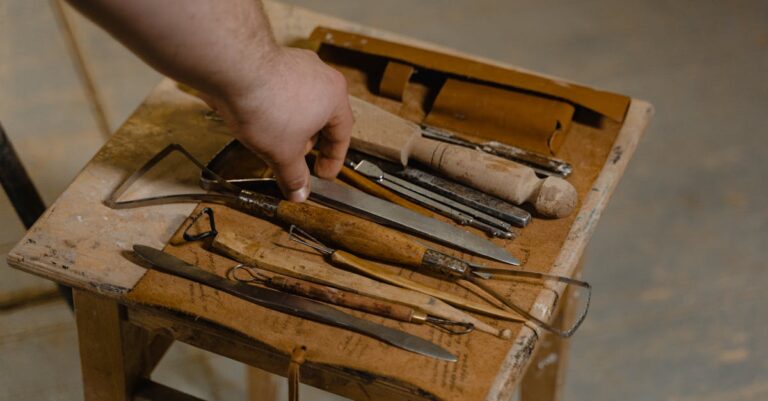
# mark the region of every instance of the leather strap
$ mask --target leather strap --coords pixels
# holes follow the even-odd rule
[[[305,360],[306,350],[306,346],[297,346],[292,353],[288,371],[289,401],[299,401],[300,368]]]
[[[414,67],[410,65],[405,64],[394,61],[389,61],[384,71],[379,87],[379,94],[397,101],[402,101],[406,87],[414,71]]]

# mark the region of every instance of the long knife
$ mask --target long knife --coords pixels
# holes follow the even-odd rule
[[[458,359],[446,350],[432,343],[407,333],[355,317],[324,304],[294,295],[229,280],[199,268],[163,251],[145,245],[134,245],[133,248],[136,253],[159,271],[181,277],[216,289],[264,307],[317,322],[339,327],[365,335],[402,349],[438,359],[454,362]]]
[[[374,197],[356,189],[350,188],[331,181],[317,178],[312,176],[310,199],[330,207],[392,227],[417,234],[444,244],[496,260],[514,265],[520,265],[520,261],[504,249],[483,238],[458,228],[450,224],[417,213],[390,202]]]

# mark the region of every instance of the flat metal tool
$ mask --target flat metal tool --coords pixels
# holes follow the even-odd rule
[[[478,150],[526,165],[532,168],[538,173],[547,176],[556,176],[562,178],[566,178],[572,173],[573,169],[570,164],[562,160],[495,141],[491,141],[479,143],[471,141],[461,138],[450,131],[427,125],[422,125],[422,134],[424,137]]]
[[[353,316],[321,303],[297,296],[269,289],[254,286],[224,278],[187,263],[180,259],[163,251],[145,245],[134,245],[133,249],[139,256],[160,271],[187,279],[216,289],[264,307],[310,320],[342,328],[362,334],[405,350],[442,360],[454,362],[458,359],[445,349],[413,335],[365,320]]]
[[[415,184],[492,216],[518,227],[526,227],[531,220],[531,214],[525,210],[505,201],[474,189],[412,167],[406,167],[399,170],[393,174]]]
[[[503,248],[496,245],[485,239],[438,220],[424,216],[420,214],[356,190],[331,181],[312,177],[310,199],[322,204],[386,225],[423,236],[430,239],[482,256],[513,265],[520,265],[520,261]]]
[[[351,162],[347,164],[358,172],[386,188],[400,195],[429,209],[451,218],[460,224],[467,225],[477,228],[492,236],[508,239],[513,239],[512,226],[508,223],[488,214],[472,208],[454,200],[409,182],[385,172],[378,166],[369,160],[363,160],[357,163]]]

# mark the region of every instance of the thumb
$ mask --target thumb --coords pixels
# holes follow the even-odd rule
[[[279,162],[273,163],[272,169],[273,169],[278,183],[283,194],[287,200],[295,202],[304,202],[308,197],[310,192],[309,183],[309,169],[303,156],[284,162]]]

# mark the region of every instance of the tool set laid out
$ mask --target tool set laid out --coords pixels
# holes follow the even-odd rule
[[[355,119],[352,136],[351,147],[365,153],[406,166],[412,159],[445,176],[481,191],[518,205],[530,202],[542,216],[557,218],[568,216],[575,209],[577,198],[576,191],[570,183],[559,177],[551,176],[541,180],[532,168],[495,155],[462,146],[427,138],[422,135],[422,129],[418,125],[355,97],[349,97]]]
[[[268,308],[327,324],[340,327],[367,335],[389,344],[417,353],[449,361],[456,361],[456,357],[440,347],[413,335],[368,321],[337,310],[322,303],[282,292],[254,286],[224,278],[187,263],[163,251],[145,245],[134,245],[133,249],[144,260],[160,271],[194,281]]]
[[[218,276],[153,248],[136,244],[133,249],[154,268],[211,287],[268,308],[364,334],[400,348],[447,361],[457,360],[448,351],[410,334],[360,319],[325,304],[331,304],[408,323],[429,324],[453,334],[464,334],[477,330],[507,339],[510,330],[498,328],[472,316],[470,312],[510,322],[529,322],[563,337],[571,336],[583,321],[589,306],[590,285],[584,281],[508,267],[490,267],[445,253],[399,231],[413,234],[462,251],[516,266],[521,261],[483,235],[511,241],[531,220],[531,214],[518,206],[529,201],[540,215],[551,218],[568,215],[576,203],[574,188],[562,178],[571,174],[571,166],[562,161],[494,143],[473,143],[431,127],[421,127],[356,98],[350,97],[356,121],[351,149],[342,176],[375,197],[340,182],[311,178],[311,200],[331,208],[285,201],[274,195],[277,187],[274,179],[245,169],[242,176],[223,178],[226,162],[255,157],[233,140],[205,166],[180,145],[169,145],[128,178],[104,203],[117,209],[180,202],[203,202],[222,204],[283,225],[292,241],[319,251],[333,265],[298,263],[288,250],[277,251],[246,244],[233,233],[216,231],[213,210],[208,207],[189,221],[187,230],[205,213],[209,218],[212,230],[194,237],[183,231],[187,241],[206,240],[210,250],[236,260],[227,277]],[[485,283],[501,276],[569,284],[588,290],[584,309],[569,329],[561,330],[541,320]],[[172,152],[179,152],[201,169],[200,185],[209,192],[168,195],[132,200],[120,199],[136,181]],[[478,297],[478,301],[410,279],[372,261],[401,266],[453,282]],[[454,222],[480,230],[479,235],[434,218],[433,212],[451,218]],[[530,166],[547,176],[542,181]],[[406,164],[412,157],[420,166]]]

